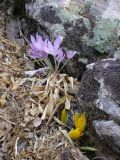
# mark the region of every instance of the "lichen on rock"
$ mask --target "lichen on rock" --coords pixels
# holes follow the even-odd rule
[[[107,53],[114,49],[115,46],[117,41],[117,33],[118,21],[116,20],[112,21],[109,19],[103,19],[96,21],[96,24],[93,30],[93,34],[94,34],[93,38],[91,40],[90,38],[85,41],[87,41],[87,45],[88,45],[95,48],[98,52],[104,54],[102,53]]]

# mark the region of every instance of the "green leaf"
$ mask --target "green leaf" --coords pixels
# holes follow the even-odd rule
[[[90,151],[94,151],[98,150],[92,147],[84,146],[79,148],[82,150]]]

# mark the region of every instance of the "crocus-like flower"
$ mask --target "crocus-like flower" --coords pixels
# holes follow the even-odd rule
[[[56,59],[58,63],[61,63],[62,62],[64,58],[64,54],[61,48],[57,51],[57,54]]]
[[[73,50],[68,51],[65,53],[60,46],[63,40],[63,37],[62,36],[58,36],[54,42],[53,44],[50,40],[47,39],[44,41],[41,36],[36,33],[36,37],[31,36],[31,39],[30,48],[28,52],[30,57],[34,59],[38,59],[40,63],[44,67],[48,67],[53,70],[55,70],[55,72],[59,70],[59,72],[61,71],[68,61],[70,59],[74,57],[76,53],[76,51],[71,51]],[[53,60],[54,58],[54,65],[52,65],[52,64],[49,58],[51,58],[47,55],[50,55],[54,57]],[[60,64],[64,59],[67,61],[64,61],[63,65],[60,65]]]
[[[69,132],[69,136],[74,139],[80,138],[83,134],[84,136],[84,132],[86,125],[86,117],[84,112],[81,116],[77,113],[75,113],[74,118],[75,129],[73,129]]]
[[[43,41],[42,37],[40,35],[39,36],[37,32],[36,36],[36,40],[32,35],[31,37],[31,41],[30,45],[31,49],[29,51],[29,56],[34,59],[39,58],[46,58],[48,55],[45,49],[46,49],[45,45],[46,47],[46,41]]]
[[[48,40],[48,44],[49,54],[50,54],[54,56],[57,56],[60,52],[61,49],[60,48],[61,42],[62,44],[63,37],[59,36],[58,36],[56,40],[55,40],[53,44],[49,41]]]
[[[66,52],[68,54],[66,55],[68,59],[72,59],[76,54],[76,51],[74,51],[71,50]]]

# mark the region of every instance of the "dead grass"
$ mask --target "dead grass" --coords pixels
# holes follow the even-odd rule
[[[33,68],[33,64],[25,57],[19,58],[15,55],[19,54],[20,47],[16,43],[6,40],[1,34],[0,38],[0,42],[4,43],[6,49],[0,53],[0,143],[1,147],[0,151],[0,155],[3,159],[20,160],[57,160],[73,160],[87,160],[87,158],[83,155],[79,149],[72,144],[61,130],[56,122],[52,120],[54,114],[50,113],[56,113],[61,105],[62,104],[69,108],[70,100],[76,101],[74,94],[73,89],[71,88],[73,81],[76,82],[76,89],[78,84],[76,80],[70,79],[67,75],[63,74],[57,76],[53,73],[45,83],[44,78],[37,75],[32,78],[25,77],[25,71]],[[46,121],[42,121],[45,119],[49,120],[49,124],[50,125],[46,126]]]

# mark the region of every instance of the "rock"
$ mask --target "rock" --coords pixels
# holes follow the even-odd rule
[[[114,53],[114,58],[116,59],[120,59],[120,48],[118,48]]]
[[[113,19],[119,19],[120,17],[120,9],[119,11],[120,5],[120,1],[118,0],[102,0],[100,1],[98,0],[94,0],[92,1],[96,4],[95,9],[98,10],[101,16],[106,19],[108,18]]]
[[[104,53],[108,53],[115,49],[116,48],[118,37],[117,39],[118,31],[117,32],[118,25],[118,21],[112,21],[108,19],[103,19],[96,21],[96,25],[93,29],[93,33],[94,35],[93,37],[89,39],[87,37],[87,45],[92,47],[96,49],[99,53],[103,54]]]
[[[119,153],[120,149],[120,126],[115,123],[115,122],[111,120],[110,121],[100,120],[102,121],[96,120],[97,121],[93,121],[93,125],[95,129],[95,130],[99,137],[101,137],[101,139],[103,139],[102,143],[103,141],[105,145],[108,146],[114,150],[117,150]]]
[[[37,27],[36,32],[38,31],[43,38],[46,38],[48,35],[52,41],[59,35],[63,36],[64,40],[63,44],[64,50],[76,50],[78,54],[77,58],[73,60],[73,62],[68,64],[66,68],[66,69],[70,75],[74,76],[79,79],[80,79],[82,75],[85,70],[86,63],[84,63],[80,61],[80,57],[87,59],[87,63],[93,62],[93,58],[95,60],[100,56],[96,55],[98,53],[107,53],[114,49],[113,46],[115,45],[117,38],[117,27],[116,22],[109,21],[105,20],[106,21],[99,20],[101,21],[96,21],[96,17],[93,13],[95,7],[96,10],[100,9],[103,13],[103,8],[108,8],[105,2],[105,7],[103,1],[99,2],[97,1],[93,1],[97,4],[100,4],[94,7],[93,3],[89,1],[77,0],[45,0],[47,1],[41,0],[24,0],[22,1],[18,0],[14,0],[14,5],[15,9],[14,10],[20,13],[20,8],[23,8],[23,11],[26,11],[26,17],[32,19],[37,23]],[[107,31],[106,26],[110,26],[109,27]],[[21,12],[21,15],[23,15],[23,12]],[[25,29],[23,29],[24,33]]]
[[[60,35],[65,37],[66,33],[65,28],[67,31],[74,30],[75,26],[76,28],[80,28],[81,25],[83,29],[79,35],[84,34],[84,30],[86,31],[87,28],[91,29],[90,28],[90,24],[88,19],[84,17],[80,16],[79,11],[80,13],[81,4],[75,0],[74,1],[68,0],[52,0],[44,2],[43,0],[35,0],[34,2],[26,3],[25,8],[26,6],[26,10],[27,16],[29,16],[38,22],[48,31],[51,37],[51,38],[55,38],[56,36]],[[84,25],[83,27],[83,22],[84,21]],[[82,22],[81,19],[83,19],[83,20]],[[83,34],[82,32],[83,30]]]
[[[51,40],[53,40],[59,35],[60,35],[64,37],[63,46],[65,50],[77,50],[78,54],[82,55],[83,53],[83,59],[85,55],[89,55],[89,56],[93,55],[93,49],[85,44],[83,44],[82,39],[82,37],[90,32],[91,28],[91,23],[89,19],[85,16],[81,15],[80,14],[84,7],[84,3],[74,0],[73,1],[69,0],[52,0],[44,2],[43,0],[35,0],[33,3],[33,1],[26,3],[25,8],[26,6],[26,12],[27,16],[32,18],[33,19],[38,22],[38,31],[41,26],[44,28],[44,31],[41,31],[41,28],[39,32],[44,38],[47,34],[48,35],[50,36]],[[68,63],[68,64],[66,68],[67,73],[77,78],[80,78],[85,70],[85,65],[87,65],[79,61],[79,55],[72,61],[74,62]],[[46,35],[43,33],[45,31]]]
[[[6,38],[11,39],[9,40],[15,41],[15,40],[19,35],[19,31],[18,22],[12,19],[9,19],[7,24],[6,22]]]
[[[0,4],[1,3],[5,0],[0,0]]]
[[[13,14],[16,16],[20,16],[21,17],[25,16],[25,1],[27,0],[21,0],[23,1],[19,0],[13,0],[14,3],[12,4],[14,5]]]
[[[117,156],[120,154],[120,133],[120,93],[119,95],[120,89],[120,59],[110,58],[112,59],[105,59],[89,65],[87,70],[84,74],[82,78],[80,89],[78,94],[79,102],[82,108],[88,115],[90,122],[89,121],[91,127],[88,127],[88,131],[92,141],[95,143],[97,148],[106,154],[111,154],[111,156],[114,152]]]

